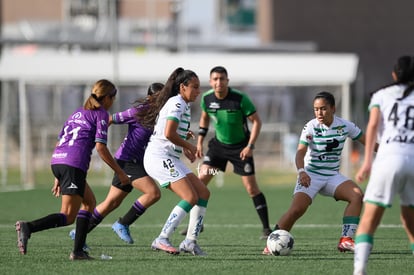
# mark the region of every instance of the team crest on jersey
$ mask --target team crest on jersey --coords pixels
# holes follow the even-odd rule
[[[175,177],[179,176],[178,170],[177,172],[174,168],[172,168],[168,171],[170,172],[170,176]]]
[[[340,126],[337,128],[337,132],[339,135],[343,135],[345,130],[344,131],[344,126]]]
[[[211,102],[209,106],[210,109],[219,109],[220,108],[220,104],[216,102]]]

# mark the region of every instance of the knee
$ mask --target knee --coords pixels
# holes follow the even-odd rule
[[[154,203],[160,200],[161,196],[161,193],[159,189],[157,189],[150,193],[151,201]]]
[[[362,190],[360,190],[359,188],[353,192],[352,197],[351,195],[350,201],[351,203],[360,204],[362,205],[363,203],[363,194]]]

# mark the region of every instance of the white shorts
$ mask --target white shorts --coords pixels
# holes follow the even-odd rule
[[[397,155],[389,155],[385,157],[377,157],[374,162],[372,167],[371,174],[365,193],[364,198],[364,202],[371,202],[384,207],[391,207],[395,195],[398,194],[400,198],[400,204],[406,206],[414,206],[414,171],[413,166],[414,160],[414,156],[403,156],[395,154]]]
[[[193,172],[180,160],[174,157],[169,156],[165,155],[158,155],[151,153],[145,153],[144,158],[144,167],[147,173],[158,182],[160,186],[164,188],[168,186],[172,183],[177,181],[183,178],[188,174]]]
[[[311,182],[309,187],[304,187],[299,183],[298,179],[294,190],[294,194],[301,192],[306,194],[313,200],[317,193],[326,196],[334,197],[335,189],[341,184],[349,180],[349,179],[338,172],[334,175],[330,176],[324,176],[306,171],[310,178],[311,178]]]

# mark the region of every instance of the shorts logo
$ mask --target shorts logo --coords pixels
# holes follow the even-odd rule
[[[175,177],[179,176],[178,170],[177,172],[174,168],[172,168],[168,171],[170,172],[170,176]]]
[[[76,185],[72,182],[70,186],[69,185],[68,189],[78,189],[77,185]]]
[[[252,166],[248,163],[246,164],[245,164],[244,168],[244,172],[249,173],[253,172],[252,171]]]

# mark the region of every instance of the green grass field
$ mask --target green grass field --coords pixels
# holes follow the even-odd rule
[[[352,274],[353,254],[337,252],[336,245],[340,234],[343,208],[345,204],[319,195],[307,214],[298,221],[291,233],[295,236],[295,248],[290,256],[282,257],[266,256],[260,255],[266,242],[259,239],[261,228],[258,217],[238,177],[226,173],[224,180],[224,187],[218,188],[213,181],[210,185],[212,193],[205,222],[205,230],[201,235],[199,245],[208,253],[208,257],[196,257],[189,255],[180,255],[174,256],[161,252],[151,251],[150,246],[151,242],[159,233],[161,227],[178,198],[167,190],[163,190],[161,200],[155,205],[131,227],[131,233],[136,243],[132,245],[125,244],[112,232],[110,225],[130,208],[131,204],[139,195],[138,191],[133,191],[120,208],[111,213],[88,237],[87,242],[92,249],[90,255],[99,259],[92,261],[71,262],[68,258],[74,243],[68,238],[68,233],[75,225],[34,233],[29,241],[27,255],[20,255],[16,246],[16,235],[14,224],[16,220],[32,220],[60,210],[60,200],[51,195],[49,185],[37,185],[37,189],[24,191],[0,192],[0,261],[2,274],[297,274]],[[368,274],[414,274],[413,258],[404,232],[400,225],[398,203],[394,207],[388,210],[376,235],[374,248],[369,263]],[[289,206],[293,187],[293,175],[267,172],[258,174],[262,189],[267,198],[272,225]],[[93,186],[98,202],[105,197],[108,186]],[[184,237],[176,232],[172,239],[173,244],[178,245]],[[112,256],[112,260],[100,260],[101,253]],[[187,218],[179,230],[188,223]],[[51,174],[46,181],[51,181]]]

